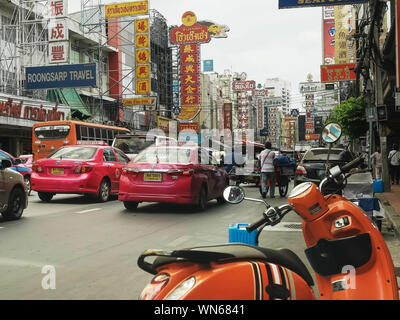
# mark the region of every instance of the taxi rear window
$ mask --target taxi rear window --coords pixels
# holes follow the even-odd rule
[[[92,159],[96,153],[97,149],[98,148],[90,147],[65,147],[59,149],[49,156],[49,158],[54,159],[74,159],[85,160]]]
[[[178,148],[165,148],[161,147],[159,148],[150,148],[145,150],[135,157],[134,162],[137,163],[160,163],[181,164],[189,164],[191,155],[192,149]]]

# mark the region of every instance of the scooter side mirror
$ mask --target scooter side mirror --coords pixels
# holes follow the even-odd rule
[[[322,133],[322,139],[327,143],[333,143],[339,140],[342,134],[342,129],[339,124],[335,123],[331,123],[327,125],[326,125],[323,130]]]
[[[241,203],[244,199],[245,197],[245,193],[243,189],[237,186],[229,186],[223,190],[223,197],[228,203],[233,204],[237,204]]]

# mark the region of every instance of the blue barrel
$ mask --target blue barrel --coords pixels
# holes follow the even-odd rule
[[[381,180],[374,180],[373,183],[373,192],[376,193],[383,193],[383,181]]]
[[[252,233],[247,232],[246,227],[250,225],[248,224],[237,224],[229,226],[229,243],[243,243],[245,244],[257,246],[258,245],[257,240],[257,238],[258,230],[255,230],[251,232]]]

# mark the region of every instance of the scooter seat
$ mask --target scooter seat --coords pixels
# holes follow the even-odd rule
[[[305,280],[309,286],[313,286],[314,284],[313,278],[307,268],[297,255],[292,251],[288,249],[281,249],[277,250],[266,248],[252,246],[244,244],[227,244],[225,245],[198,247],[172,251],[168,256],[160,256],[156,258],[152,264],[152,268],[157,269],[163,265],[175,262],[189,261],[197,263],[202,263],[206,264],[212,262],[228,262],[234,260],[261,260],[279,265],[293,271]]]

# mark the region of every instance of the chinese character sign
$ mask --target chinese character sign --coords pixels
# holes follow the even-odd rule
[[[69,33],[67,21],[66,17],[67,15],[67,0],[51,0],[49,4],[50,4],[50,9],[49,11],[50,19],[48,27],[48,32],[49,46],[48,50],[49,59],[49,63],[67,63],[68,61],[69,46],[68,45]]]
[[[136,94],[141,95],[150,95],[151,91],[151,80],[150,57],[150,43],[149,22],[149,18],[144,18],[135,20],[135,41],[136,73]]]
[[[49,62],[52,63],[68,63],[69,43],[65,41],[63,42],[59,42],[49,43]]]
[[[180,50],[181,54],[180,59],[181,99],[181,111],[178,116],[178,120],[188,121],[193,119],[200,111],[201,100],[200,79],[200,44],[186,44],[180,46]]]

